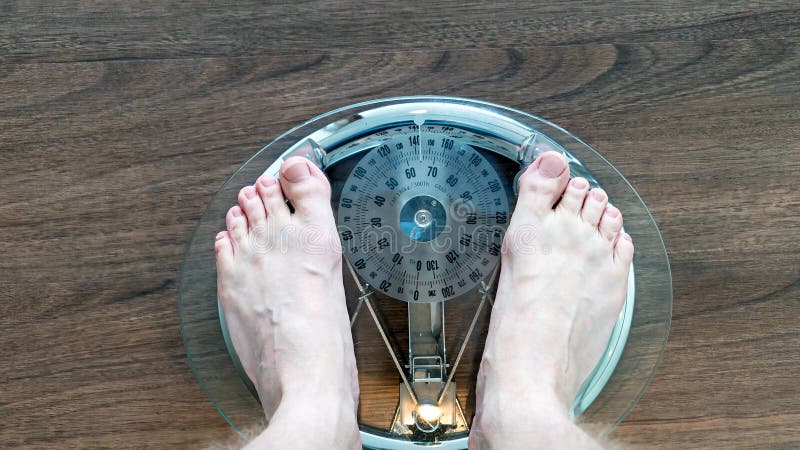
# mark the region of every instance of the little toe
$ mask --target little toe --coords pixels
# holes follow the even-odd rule
[[[239,191],[238,200],[239,204],[246,216],[249,226],[254,227],[263,226],[266,219],[266,214],[263,203],[254,186],[246,186]]]
[[[569,180],[569,168],[565,158],[559,153],[552,151],[548,151],[539,156],[535,162],[521,175],[519,182],[519,203],[526,209],[537,211],[541,213],[551,210],[564,191]]]
[[[589,189],[589,183],[585,178],[579,177],[571,179],[558,205],[557,209],[567,211],[575,215],[579,214]]]
[[[220,231],[215,238],[214,247],[217,267],[219,271],[226,271],[231,265],[233,261],[233,246],[227,231]]]
[[[625,270],[629,270],[629,266],[632,261],[634,251],[634,247],[631,236],[625,232],[621,232],[618,236],[614,250],[614,257],[615,261],[623,266]]]
[[[623,221],[621,212],[615,207],[611,205],[607,205],[602,215],[598,229],[602,236],[608,241],[613,243],[616,239],[622,227]]]
[[[226,215],[226,224],[228,233],[235,247],[244,242],[247,236],[247,220],[240,206],[237,205],[231,208],[230,208]]]
[[[332,214],[330,203],[331,190],[329,182],[321,170],[306,159],[301,157],[291,157],[283,163],[280,173],[280,184],[284,194],[295,210],[295,214],[306,217],[317,216],[322,213]]]
[[[290,212],[280,185],[277,178],[269,175],[263,175],[256,181],[256,189],[264,203],[267,214],[271,221],[275,220],[281,223],[289,218]]]
[[[583,205],[581,212],[581,218],[592,226],[597,228],[608,201],[608,197],[604,190],[599,188],[595,188],[590,190]]]

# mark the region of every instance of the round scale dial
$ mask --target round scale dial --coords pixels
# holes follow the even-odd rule
[[[409,302],[438,302],[459,296],[475,288],[498,264],[503,235],[510,217],[507,187],[485,154],[490,143],[484,136],[452,126],[409,124],[379,131],[359,139],[350,145],[375,145],[355,164],[342,189],[338,207],[339,232],[345,254],[362,279],[386,295]]]

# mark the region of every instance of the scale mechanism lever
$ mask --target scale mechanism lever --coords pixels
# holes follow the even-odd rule
[[[405,384],[400,384],[400,399],[394,417],[391,429],[395,434],[439,433],[468,431],[467,423],[457,399],[454,382],[446,386],[449,366],[446,362],[446,351],[444,335],[444,302],[432,303],[408,303],[409,352],[409,381],[417,397],[417,402],[413,401]],[[441,395],[443,389],[447,390]]]

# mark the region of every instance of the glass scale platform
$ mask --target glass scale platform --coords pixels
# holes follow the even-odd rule
[[[663,353],[669,331],[672,297],[669,262],[658,228],[641,198],[622,175],[596,151],[562,128],[532,115],[503,106],[463,98],[417,96],[374,100],[334,110],[293,128],[260,150],[224,183],[201,218],[184,257],[179,286],[181,331],[193,372],[216,408],[237,431],[253,429],[263,422],[263,411],[228,339],[224,317],[218,305],[213,245],[215,233],[225,228],[225,212],[234,204],[238,191],[266,172],[277,176],[282,161],[293,155],[305,156],[324,170],[332,183],[332,205],[343,247],[345,287],[358,365],[361,394],[358,420],[365,449],[401,449],[416,448],[465,449],[474,412],[475,381],[488,326],[500,263],[500,244],[515,204],[518,176],[540,153],[554,149],[567,157],[572,175],[586,177],[592,186],[601,186],[625,216],[625,228],[637,245],[625,301],[604,354],[574,400],[572,414],[585,426],[600,434],[610,432],[631,410],[647,386]]]

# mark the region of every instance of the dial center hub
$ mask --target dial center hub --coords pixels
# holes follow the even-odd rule
[[[427,195],[420,195],[411,198],[402,207],[400,213],[400,225],[404,234],[414,241],[426,242],[435,239],[444,229],[447,222],[447,215],[445,209],[439,201],[432,197]]]
[[[432,219],[430,211],[422,209],[417,212],[414,217],[415,224],[419,227],[426,227],[430,226]]]

